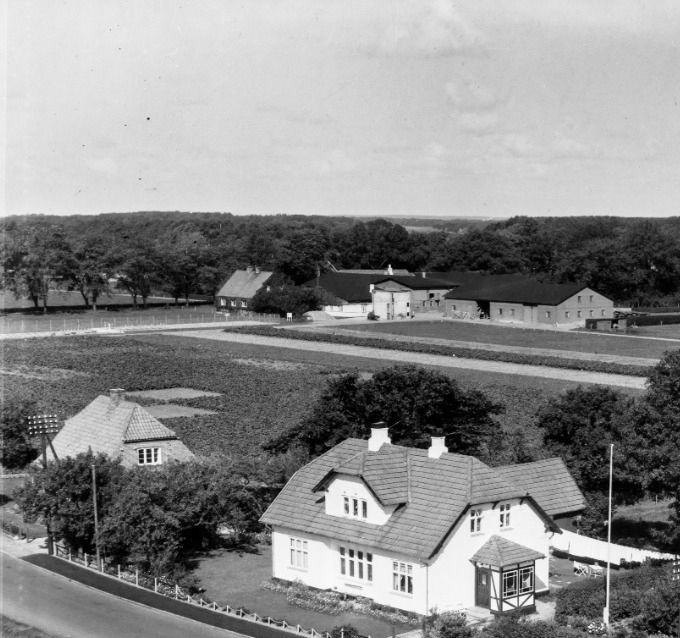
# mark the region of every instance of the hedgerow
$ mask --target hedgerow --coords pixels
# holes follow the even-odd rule
[[[417,353],[439,355],[529,365],[542,366],[635,376],[647,376],[652,372],[652,367],[621,364],[599,361],[586,361],[575,359],[515,353],[409,341],[400,341],[368,336],[352,336],[344,334],[333,334],[300,329],[286,330],[270,326],[257,326],[226,327],[224,332],[235,332],[316,342],[325,342]]]

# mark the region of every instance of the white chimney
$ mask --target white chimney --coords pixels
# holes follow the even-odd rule
[[[387,274],[390,275],[390,276],[394,274],[390,263],[389,265],[388,263]]]
[[[246,271],[248,274],[252,273],[253,267],[249,265],[246,267]]]
[[[374,427],[371,427],[371,435],[368,441],[368,450],[374,452],[379,450],[383,444],[391,444],[388,428],[384,422],[373,423]]]
[[[445,443],[445,437],[437,437],[431,436],[431,445],[428,451],[428,458],[439,458],[443,453],[447,453],[448,449]]]
[[[258,274],[260,273],[260,268],[261,267],[257,266],[255,268],[255,273]]]
[[[117,407],[124,396],[125,390],[121,388],[114,388],[109,390],[109,395],[111,404],[113,407]]]
[[[422,271],[422,278],[426,278],[426,271]]]

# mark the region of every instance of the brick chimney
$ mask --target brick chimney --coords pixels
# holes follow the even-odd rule
[[[115,389],[110,389],[109,393],[110,399],[111,404],[114,408],[118,406],[121,400],[125,398],[125,390],[121,388],[113,388]]]
[[[388,428],[385,423],[381,421],[374,424],[371,428],[371,434],[368,443],[368,450],[374,452],[379,450],[383,444],[391,444],[391,441]]]
[[[428,457],[436,459],[440,457],[443,453],[447,453],[448,449],[445,443],[445,437],[437,437],[431,436],[431,445],[428,451]]]

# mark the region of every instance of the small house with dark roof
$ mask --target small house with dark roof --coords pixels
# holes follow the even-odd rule
[[[73,456],[90,451],[94,453],[103,453],[112,458],[120,458],[123,465],[130,468],[139,465],[157,466],[173,461],[187,461],[193,459],[194,455],[182,442],[174,432],[159,421],[136,403],[126,400],[122,389],[112,389],[108,396],[100,395],[76,415],[66,420],[63,427],[52,440],[52,445],[58,458]],[[48,449],[48,458],[53,456],[52,451]]]
[[[297,471],[260,519],[272,528],[273,577],[291,581],[299,580],[307,585],[373,599],[377,603],[420,614],[481,606],[493,613],[534,610],[536,593],[548,591],[548,556],[551,536],[562,532],[545,507],[555,507],[560,498],[570,503],[582,497],[575,484],[558,483],[552,491],[544,486],[532,493],[526,486],[534,486],[534,472],[516,465],[507,475],[473,457],[448,452],[443,439],[434,437],[428,451],[391,444],[387,428],[373,428],[369,441],[349,438]]]
[[[444,308],[444,297],[454,286],[449,282],[433,278],[392,276],[382,278],[374,283],[371,288],[372,302],[372,309],[375,314],[384,319],[411,318],[422,312],[442,312]]]
[[[530,277],[517,278],[513,277],[501,278],[491,276],[487,279],[481,278],[456,287],[445,295],[445,316],[456,318],[483,318],[501,322],[553,325],[585,325],[586,318],[609,317],[613,314],[613,301],[590,288],[578,283],[561,284],[544,282]]]
[[[316,278],[305,283],[305,286],[320,289],[324,297],[324,303],[322,310],[336,318],[366,317],[372,309],[371,286],[377,281],[385,279],[385,273],[345,272],[326,272],[321,274]]]
[[[245,270],[237,270],[231,276],[222,286],[215,296],[215,300],[216,310],[220,311],[239,310],[247,310],[252,299],[255,295],[267,282],[272,276],[274,272],[260,270],[260,268],[248,266]]]

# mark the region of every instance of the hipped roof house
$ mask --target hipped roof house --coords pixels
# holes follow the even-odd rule
[[[122,389],[112,389],[108,396],[100,395],[73,417],[66,420],[64,426],[53,439],[52,444],[58,458],[72,457],[90,450],[94,453],[103,453],[112,458],[120,458],[124,466],[145,465],[159,465],[173,460],[182,461],[190,460],[195,456],[182,442],[174,431],[164,425],[137,403],[126,400]],[[48,448],[49,457],[54,456]]]

